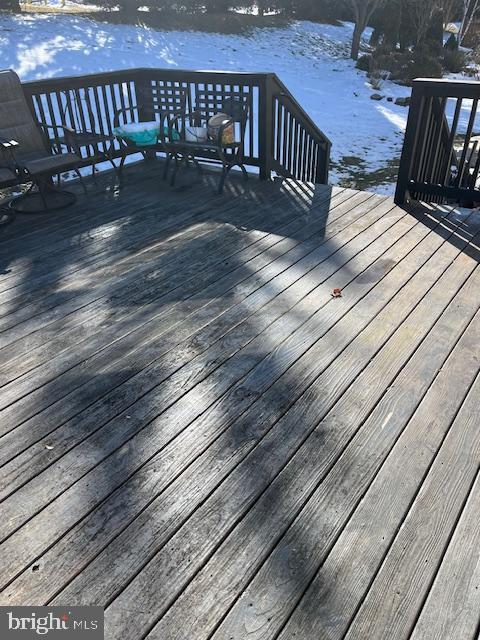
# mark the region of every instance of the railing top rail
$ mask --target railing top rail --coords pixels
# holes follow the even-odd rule
[[[444,79],[418,78],[413,81],[413,92],[423,94],[434,96],[458,98],[476,98],[480,97],[480,82],[473,80],[456,80]]]
[[[272,77],[275,75],[270,72],[246,72],[215,70],[200,70],[174,69],[158,67],[139,67],[137,68],[129,68],[105,71],[89,74],[82,74],[70,76],[61,76],[45,79],[29,81],[22,83],[28,89],[33,89],[48,86],[54,88],[60,87],[64,88],[66,84],[70,83],[74,84],[84,82],[87,78],[91,81],[95,81],[121,79],[127,78],[131,79],[137,76],[158,72],[165,76],[171,76],[177,78],[190,78],[210,76],[217,78],[219,82],[231,82],[236,79],[243,81],[248,80],[261,80],[267,77]]]
[[[420,77],[413,80],[413,85],[421,84],[438,85],[458,85],[475,86],[479,86],[480,82],[476,80],[464,80],[444,78],[424,78]]]

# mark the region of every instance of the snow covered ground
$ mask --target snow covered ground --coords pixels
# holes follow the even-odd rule
[[[0,16],[0,57],[3,67],[15,69],[23,80],[144,66],[195,69],[219,69],[245,71],[273,71],[279,76],[333,143],[333,168],[330,182],[364,186],[385,193],[392,193],[395,172],[392,168],[400,153],[408,110],[385,100],[378,102],[370,100],[372,92],[366,74],[355,69],[354,63],[348,58],[348,48],[352,33],[352,25],[331,26],[307,22],[295,22],[290,27],[254,29],[246,35],[227,35],[186,31],[182,32],[162,31],[144,27],[99,22],[86,17],[40,14],[15,16],[4,14]],[[394,98],[409,95],[409,89],[386,81],[379,92]]]

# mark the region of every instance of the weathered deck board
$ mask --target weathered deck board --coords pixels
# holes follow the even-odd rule
[[[242,232],[228,242],[224,235],[215,255],[210,254],[207,261],[203,255],[210,247],[202,244],[198,249],[199,263],[190,264],[187,274],[174,269],[170,276],[167,269],[161,270],[162,262],[157,260],[150,268],[149,279],[156,274],[162,274],[161,282],[153,286],[152,295],[145,297],[145,288],[141,289],[143,306],[133,296],[121,295],[115,283],[119,274],[114,274],[112,283],[102,285],[107,294],[103,303],[95,302],[92,308],[83,306],[80,313],[70,315],[68,320],[55,321],[35,334],[36,342],[44,341],[44,350],[57,344],[60,337],[62,348],[66,339],[75,346],[88,334],[90,350],[93,331],[105,329],[106,323],[115,321],[115,316],[111,308],[112,296],[116,304],[115,315],[129,317],[125,330],[129,332],[164,312],[165,296],[170,293],[172,301],[178,302],[189,297],[215,281],[214,277],[218,272],[219,257],[223,265],[224,279],[231,269],[240,282],[242,274],[240,266],[245,265],[246,273],[250,274],[276,258],[290,251],[301,242],[324,241],[324,221],[321,217],[318,221],[308,224],[299,220],[280,227],[277,233]],[[352,220],[345,221],[345,209],[355,204],[346,192],[327,200],[332,208],[332,221],[342,217],[337,224],[337,233]],[[17,340],[11,349],[11,357],[24,361],[23,352],[29,352],[34,345],[28,335],[25,340]],[[163,307],[154,309],[149,317],[144,308],[154,304]],[[42,352],[38,347],[35,364],[41,364]],[[192,247],[187,247],[186,251],[190,261],[194,257],[191,252]],[[7,376],[12,365],[10,363],[2,368]],[[295,234],[295,238],[283,237],[284,232]],[[175,249],[175,243],[168,241],[170,252]],[[134,261],[144,260],[143,256],[135,255]],[[0,351],[8,357],[8,347]],[[49,350],[46,360],[55,355]],[[193,278],[190,272],[196,268],[197,272]],[[231,260],[230,264],[225,264],[225,260]],[[258,264],[263,258],[264,264]],[[174,260],[170,254],[169,261]]]
[[[476,320],[477,327],[471,327],[456,346],[450,358],[445,361],[457,338],[458,332],[467,325],[477,306],[474,291],[479,279],[478,269],[446,310],[427,337],[369,417],[362,430],[365,434],[370,430],[372,442],[367,450],[365,443],[357,452],[357,458],[375,455],[377,448],[375,433],[379,426],[389,431],[388,438],[399,438],[385,460],[381,469],[319,570],[281,635],[282,640],[295,634],[315,635],[319,637],[342,638],[375,572],[405,513],[422,477],[443,437],[442,426],[448,428],[451,411],[457,409],[470,382],[478,367],[474,354],[475,342],[478,338],[478,316]],[[442,414],[436,413],[435,430],[432,423],[432,410],[443,400]],[[460,397],[448,391],[453,378]]]
[[[388,198],[346,190],[283,182],[245,184],[234,177],[222,197],[215,197],[211,172],[174,191],[159,181],[157,165],[128,167],[126,186],[118,191],[108,175],[101,176],[87,199],[63,213],[32,219],[22,216],[0,236],[0,572],[0,604],[100,604],[106,607],[107,637],[211,640],[411,637],[472,637],[478,629],[478,567],[472,559],[478,542],[474,526],[479,517],[475,421],[478,378],[479,286],[478,213],[426,205],[404,212]],[[342,298],[331,298],[336,287],[342,288]]]
[[[170,375],[168,384],[177,400],[180,387],[184,393],[207,375],[206,366],[211,371],[232,355],[256,335],[252,331],[259,333],[267,315],[263,308],[277,297],[277,290],[293,285],[302,275],[303,269],[307,270],[327,259],[332,250],[326,247],[318,247],[310,240],[304,243],[261,270],[261,279],[256,275],[241,283],[241,300],[235,298],[233,290],[228,300],[231,307],[222,310],[215,306],[218,319],[214,319],[190,339],[188,333],[182,332],[190,342],[183,345],[181,354],[174,352],[162,359],[158,358],[132,378],[130,383],[144,394]],[[47,434],[41,432],[43,423],[37,420],[38,427],[30,420],[5,436],[2,458],[8,461],[14,454],[14,448],[17,453],[27,448],[29,440],[32,444],[54,431],[50,420]],[[179,369],[206,348],[203,365],[189,366],[190,371],[182,370],[181,383],[171,377]],[[72,430],[64,424],[61,437],[70,448],[79,438],[78,422]],[[116,394],[123,404],[114,406],[118,413],[141,396],[127,396],[127,388],[124,384]],[[176,327],[174,332],[162,336],[163,348],[170,343],[173,349],[180,341],[181,328]],[[351,235],[360,232],[357,224],[342,231],[342,242],[346,242]],[[236,340],[231,333],[236,324],[244,326],[247,320],[252,327],[250,333],[244,330],[236,333]],[[115,416],[113,398],[109,397],[107,405],[109,418]],[[30,475],[36,475],[30,451],[28,468]],[[361,225],[373,221],[365,211]],[[162,388],[163,403],[167,406],[165,384]],[[229,334],[211,350],[210,345],[223,338],[224,334]],[[4,467],[5,479],[9,474],[9,469]],[[97,429],[99,425],[98,412],[95,416]],[[207,309],[203,308],[202,315],[204,320]],[[122,360],[124,367],[128,360],[125,356]],[[272,322],[275,316],[270,315],[267,320]],[[324,272],[327,273],[328,265],[324,265]],[[332,232],[335,224],[328,226]],[[258,316],[258,320],[253,325],[253,319]],[[293,291],[290,299],[293,305]],[[50,454],[49,460],[55,457]],[[63,454],[67,451],[62,447]],[[154,382],[149,384],[149,378]],[[83,436],[87,435],[83,429]]]
[[[234,417],[256,399],[259,393],[259,385],[266,387],[306,350],[320,336],[313,330],[316,319],[312,321],[313,327],[291,340],[297,347],[284,349],[276,367],[270,368],[273,347],[284,340],[318,310],[318,301],[313,309],[311,300],[323,300],[322,304],[330,305],[332,284],[323,284],[323,291],[318,291],[318,281],[312,278],[313,272],[301,278],[294,303],[300,300],[304,308],[293,309],[283,319],[282,314],[291,302],[291,296],[281,300],[280,310],[273,304],[275,323],[266,322],[267,330],[257,340],[252,341],[236,354],[234,366],[216,370],[206,381],[193,389],[160,417],[166,427],[159,429],[158,423],[148,424],[159,410],[151,400],[136,405],[134,410],[123,414],[120,422],[116,419],[116,437],[112,438],[109,427],[94,435],[94,440],[85,443],[90,455],[80,458],[76,450],[61,459],[59,464],[46,470],[46,475],[58,477],[55,482],[39,482],[39,478],[19,489],[13,497],[3,502],[4,520],[0,525],[2,539],[20,525],[18,520],[30,518],[45,500],[45,491],[49,492],[51,499],[72,484],[72,475],[76,473],[81,477],[95,462],[93,455],[104,457],[125,443],[115,454],[118,462],[113,463],[116,477],[132,473],[132,464],[139,465],[150,458],[152,430],[160,433],[163,440],[158,446],[163,446],[224,393],[229,390],[230,410]],[[372,258],[382,254],[386,243],[394,243],[417,221],[413,219],[398,227],[398,213],[392,218],[385,217],[380,220],[383,228],[396,227],[389,241],[384,234],[378,243],[378,229],[372,228],[360,237],[357,245],[353,245],[344,259],[349,260],[365,245],[369,253],[360,252],[357,263],[361,270],[371,264]],[[100,500],[102,492],[111,491],[112,475],[104,474],[103,467],[96,467],[93,471],[100,481],[87,477],[82,482],[90,500]],[[323,326],[327,319],[331,324],[347,310],[337,304],[331,318],[323,319],[320,331],[326,331],[330,325]],[[330,273],[323,264],[316,270],[321,282]],[[245,374],[249,374],[248,380],[237,383],[244,391],[228,388]],[[136,449],[136,460],[124,456],[124,447]],[[142,430],[136,440],[128,441],[139,428],[149,426],[147,433]],[[347,282],[353,278],[350,267],[343,269]],[[59,505],[55,502],[50,505],[53,510],[59,509],[65,494],[61,494]],[[58,520],[58,527],[68,527],[68,518]],[[35,521],[30,520],[22,535],[35,526]],[[6,571],[13,560],[12,556],[0,570]],[[373,286],[370,281],[360,287],[360,292]],[[43,533],[52,536],[56,527],[51,527]],[[74,485],[71,490],[79,495],[80,485]],[[261,316],[262,323],[269,319],[264,310]],[[52,516],[44,511],[39,515],[41,519]],[[223,421],[217,420],[214,425],[219,430]],[[17,544],[11,537],[6,546]],[[26,546],[20,545],[24,554],[29,550]],[[335,281],[342,283],[341,278],[335,273]],[[21,495],[22,506],[18,508],[18,499]],[[157,391],[163,399],[162,387]],[[348,304],[353,307],[354,297]],[[265,353],[265,343],[270,347]],[[333,272],[338,264],[334,261]],[[111,466],[112,462],[108,460],[106,465]],[[95,496],[91,491],[95,485]],[[406,218],[401,211],[401,219]],[[37,544],[41,538],[40,531]]]
[[[412,640],[426,639],[441,640],[445,638],[464,638],[468,640],[477,640],[480,629],[480,529],[479,524],[480,502],[480,475],[479,473],[451,542],[441,564],[436,578],[412,635]]]
[[[473,484],[480,466],[480,432],[478,428],[478,395],[480,388],[480,377],[477,376],[436,457],[423,484],[403,523],[345,638],[369,637],[374,638],[403,638],[410,632],[417,618],[416,612],[422,605]],[[443,406],[437,404],[437,411],[443,411]],[[475,339],[478,345],[478,331]]]
[[[317,482],[321,481],[333,460],[342,451],[358,422],[347,419],[343,429],[324,432],[321,423],[320,428],[279,475],[231,536],[231,541],[227,540],[172,607],[152,633],[152,637],[164,638],[175,637],[174,622],[177,612],[182,619],[182,625],[191,632],[195,625],[203,630],[196,637],[208,637],[209,625],[224,614],[229,598],[233,597],[236,590],[244,590],[249,571],[253,570],[271,550],[271,546],[302,506]],[[308,580],[305,564],[312,562],[318,545],[328,544],[328,523],[337,524],[340,504],[335,504],[335,488],[340,486],[340,495],[354,501],[360,487],[351,482],[341,486],[339,481],[346,475],[343,468],[327,485],[320,485],[319,496],[314,495],[310,517],[317,518],[304,547],[296,541],[290,545],[279,543],[278,554],[273,555],[257,576],[258,581],[268,573],[268,590],[260,588],[260,593],[247,590],[244,595],[246,607],[241,608],[248,616],[259,614],[260,622],[250,620],[242,624],[237,619],[232,626],[219,630],[219,637],[231,637],[234,628],[255,636],[255,630],[273,638],[275,631],[275,594],[290,604],[292,598],[287,586],[302,588],[301,579]],[[375,352],[375,340],[381,340],[383,331],[390,332],[416,298],[413,289],[406,295],[395,298],[389,324],[387,307],[366,330],[368,337],[360,333],[358,338],[335,364],[341,369],[333,375],[331,371],[311,385],[306,393],[278,423],[276,441],[282,440],[282,446],[297,429],[308,428],[313,429],[324,411],[325,392],[333,383],[334,389],[356,370],[358,374]],[[209,601],[204,597],[201,612],[192,604],[202,590],[216,595]],[[401,337],[392,352],[397,357],[402,354],[402,348],[413,349],[416,343],[408,343]],[[343,406],[349,406],[348,399],[340,398],[340,408],[332,409],[335,413],[334,425],[339,412],[343,413]],[[415,318],[405,333],[413,338],[412,326],[421,331],[419,319]],[[425,309],[435,309],[432,299],[424,299]],[[385,370],[382,370],[376,385],[385,385]],[[429,320],[424,311],[418,314],[424,321]],[[353,406],[358,408],[359,398],[356,394]],[[420,283],[416,283],[417,295],[422,292]],[[336,326],[339,338],[342,334],[340,323]],[[335,449],[336,438],[340,439],[339,451]],[[462,275],[456,274],[453,287],[457,282]],[[367,389],[376,389],[370,380]],[[444,283],[439,283],[438,290],[442,292]],[[179,534],[179,543],[184,540],[184,535]],[[244,562],[250,569],[240,569]],[[283,582],[278,572],[286,574]],[[381,364],[383,351],[377,357]],[[271,571],[270,561],[277,571]],[[153,570],[146,578],[153,578]],[[339,339],[334,333],[334,343]],[[242,607],[242,599],[236,605]],[[403,270],[400,262],[398,271]],[[216,586],[210,590],[213,581]]]

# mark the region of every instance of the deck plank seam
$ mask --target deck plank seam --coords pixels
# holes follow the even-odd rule
[[[106,349],[110,347],[121,339],[123,339],[134,333],[134,332],[139,330],[146,325],[153,322],[155,320],[157,321],[159,315],[163,315],[163,312],[154,316],[144,323],[134,327],[131,331],[121,336],[113,342],[102,346],[100,349],[92,354],[89,359],[95,358],[99,354]],[[254,258],[250,259],[245,263],[241,263],[240,265],[235,265],[232,271],[236,270],[243,265],[247,264],[253,259],[255,259],[261,255],[268,253],[272,247],[267,247],[262,253],[257,256],[254,256]],[[209,282],[204,288],[200,290],[196,290],[190,295],[185,299],[187,300],[192,297],[200,295],[202,291],[212,286],[213,283]],[[241,280],[237,282],[228,289],[229,290],[234,286],[236,286],[242,282],[246,279],[250,278],[254,274],[248,274]],[[68,371],[68,369],[61,372],[56,376],[55,376],[49,381],[54,380],[62,375]],[[180,324],[188,320],[191,314],[187,316],[181,320]],[[345,227],[337,233],[333,237],[340,234],[341,232],[345,231]],[[13,400],[11,404],[13,404],[22,398],[17,398]],[[24,397],[30,395],[31,391],[25,393]],[[45,385],[48,381],[40,385],[38,388],[40,388]],[[10,406],[10,405],[6,405],[2,411]],[[288,250],[288,252],[296,248],[294,247]],[[79,365],[75,363],[72,368]],[[226,272],[225,276],[226,275],[232,272]],[[98,332],[103,334],[103,331]],[[354,224],[355,220],[351,223]],[[320,243],[319,246],[324,243]],[[20,424],[15,426],[20,426],[21,422]],[[168,330],[171,331],[171,328]],[[349,226],[351,225],[347,225],[347,227]],[[301,244],[303,243],[298,243]],[[1,434],[4,435],[6,434]]]
[[[276,546],[283,535],[282,536],[273,544],[272,544],[270,552],[266,554],[263,562],[258,568],[254,575],[251,578],[249,582],[245,587],[241,593],[237,594],[237,597],[233,601],[222,617],[218,620],[213,631],[208,635],[208,640],[211,640],[215,634],[217,630],[229,613],[234,606],[238,599],[246,589],[253,580],[255,576],[268,558],[271,552]],[[178,595],[176,599],[187,589],[189,584],[193,581],[198,573],[205,567],[208,562],[215,554],[218,549],[224,542],[227,539],[231,532],[238,524],[241,520],[238,520],[235,524],[229,531],[222,539],[218,544],[214,551],[212,552],[202,565],[199,566],[196,572],[192,576],[188,583],[187,582],[182,590]],[[295,521],[295,520],[299,515],[307,503],[310,498],[314,493],[317,487],[311,491],[311,495],[305,499],[305,501],[303,505],[298,511],[292,519],[290,524]],[[324,474],[318,484],[322,483],[334,467],[338,459],[328,468],[326,473]],[[350,517],[352,516],[364,496],[371,484],[371,481],[367,488],[362,496],[358,501],[356,507],[352,511]],[[345,445],[344,449],[340,452],[338,457],[340,457],[344,450],[348,447],[350,443],[356,435],[357,430],[351,437],[347,444]],[[272,640],[276,640],[287,623],[288,619],[282,626],[272,639]],[[268,490],[269,486],[273,483],[274,479],[272,479],[269,484],[265,487],[263,492],[258,497],[256,501],[260,500],[261,496]],[[448,301],[447,305],[451,303],[455,297],[455,296],[468,279],[467,277],[464,282],[460,286],[455,295]],[[154,627],[156,623],[151,626],[150,630],[142,636],[142,640],[143,639],[147,638],[150,632]],[[298,449],[292,454],[292,455],[286,463],[282,469],[282,470],[286,467],[288,463],[293,457]],[[359,424],[358,431],[359,431],[364,423],[368,418],[368,416]],[[424,337],[422,341],[426,339],[433,328],[433,324],[428,333]],[[337,540],[343,530],[348,523],[348,519],[347,521],[336,539]],[[374,412],[375,407],[373,407],[370,411],[368,415],[369,415]],[[445,272],[449,268],[453,262],[453,261],[445,268]],[[380,467],[372,480],[372,482],[380,470],[382,468]],[[410,356],[409,361],[415,354],[415,350]],[[355,380],[357,380],[358,378],[364,370],[364,368],[358,375]],[[243,515],[242,519],[249,513],[247,512]],[[112,603],[106,603],[106,609],[110,604]],[[460,340],[461,336],[459,336],[456,343]],[[330,545],[329,552],[333,546],[335,545]],[[293,609],[289,617],[293,614],[294,609]],[[162,615],[157,621],[161,619],[165,614]],[[476,234],[475,238],[480,235],[480,231],[479,234]],[[399,289],[395,295],[399,293],[401,289]],[[421,303],[420,299],[416,306]],[[406,322],[408,317],[401,323]],[[397,375],[400,375],[401,371],[399,371]],[[336,402],[341,402],[341,397],[340,399]],[[254,505],[252,505],[249,510],[251,510]],[[476,267],[475,269],[480,269],[480,267]],[[388,456],[388,453],[385,457],[385,460]],[[469,324],[474,321],[472,319]],[[368,362],[364,367],[368,366]],[[409,313],[413,313],[414,309],[413,310]],[[351,383],[354,385],[355,381]],[[307,438],[301,442],[303,443]],[[472,242],[473,238],[469,241]],[[441,312],[444,313],[445,309]],[[397,436],[400,437],[401,433]],[[172,603],[169,608],[174,604]],[[453,347],[450,352],[453,351]],[[348,634],[348,628],[346,632]],[[381,349],[376,352],[378,353]],[[297,605],[300,600],[299,598]],[[441,250],[439,248],[437,251]],[[402,367],[402,371],[403,369],[405,367]],[[461,407],[457,410],[459,411]],[[395,445],[392,445],[392,449],[393,447]],[[312,582],[313,581],[314,578],[312,578]],[[404,522],[402,521],[401,525]],[[463,331],[461,335],[463,335]],[[404,366],[409,362],[407,362]],[[473,381],[471,385],[473,385]],[[395,444],[397,440],[395,440]],[[310,584],[311,582],[309,582],[309,586]],[[420,490],[420,488],[417,489]],[[400,530],[400,524],[399,527]],[[433,288],[434,284],[432,287]],[[478,314],[478,309],[477,312]],[[382,347],[383,349],[383,344]],[[442,442],[443,444],[443,439]],[[382,465],[383,467],[383,462]],[[303,592],[302,595],[303,597]]]

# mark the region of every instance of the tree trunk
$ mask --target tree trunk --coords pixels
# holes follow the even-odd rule
[[[356,22],[353,34],[351,50],[351,58],[354,60],[358,60],[360,48],[361,38],[364,28],[359,22]]]

